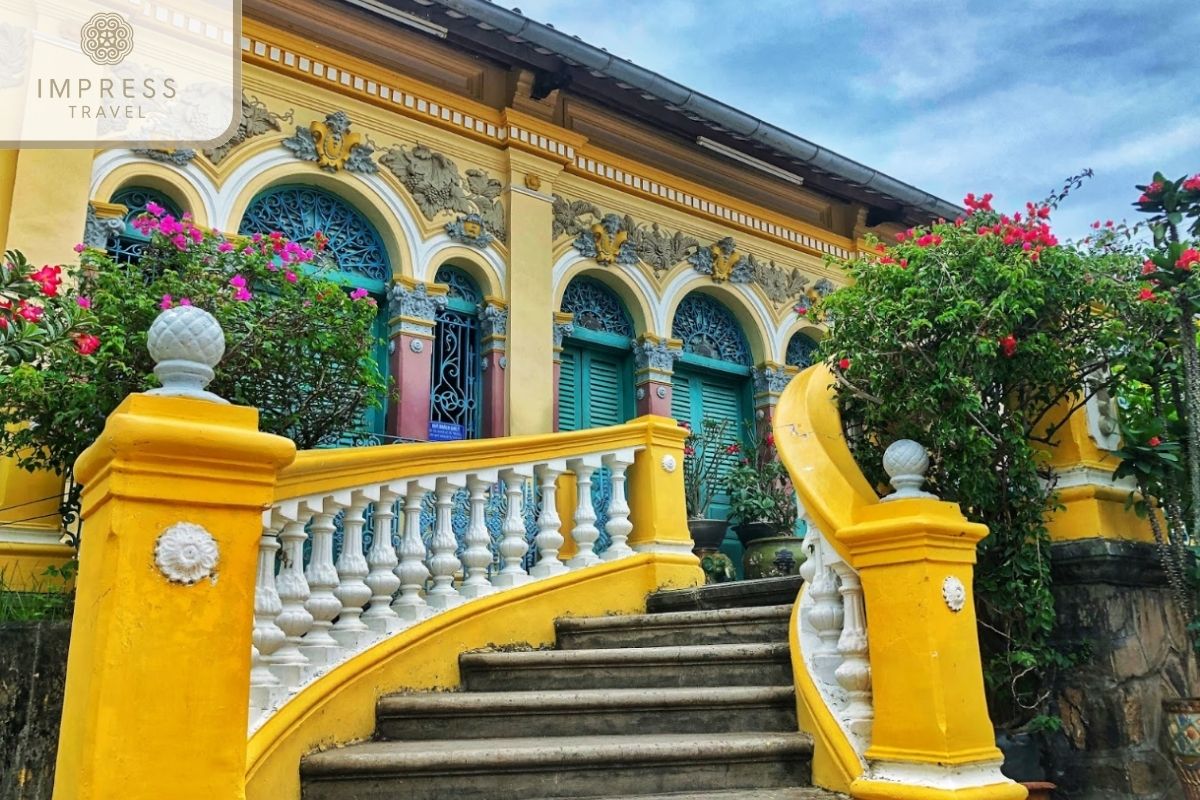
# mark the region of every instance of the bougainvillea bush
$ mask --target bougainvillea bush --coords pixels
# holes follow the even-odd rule
[[[1105,365],[1126,334],[1125,309],[1136,293],[1127,259],[1118,254],[1086,253],[1060,243],[1050,227],[1051,206],[1030,204],[1018,214],[1002,214],[991,207],[991,195],[967,195],[965,217],[899,233],[893,241],[875,243],[874,250],[841,264],[853,282],[804,313],[824,316],[832,325],[821,350],[833,366],[838,400],[855,458],[882,489],[886,480],[880,468],[884,448],[899,438],[917,439],[931,451],[928,489],[960,505],[970,519],[987,524],[991,533],[980,545],[975,591],[993,720],[1008,729],[1043,720],[1047,671],[1067,665],[1069,657],[1050,646],[1050,635],[1055,623],[1045,512],[1052,503],[1052,477],[1040,452],[1057,439],[1066,414],[1081,408],[1086,398],[1078,390]]]
[[[373,359],[375,303],[363,290],[347,291],[319,257],[326,241],[318,233],[312,242],[293,242],[276,232],[247,238],[228,236],[196,227],[187,215],[178,220],[153,203],[134,223],[151,239],[139,261],[122,263],[100,250],[78,246],[79,265],[61,268],[64,283],[73,286],[76,305],[85,307],[91,322],[85,347],[48,349],[39,360],[25,360],[0,374],[0,454],[18,457],[26,469],[49,468],[65,472],[101,431],[106,418],[127,395],[158,386],[145,340],[152,321],[163,310],[177,304],[198,306],[215,315],[225,331],[226,351],[209,389],[233,403],[258,407],[262,430],[292,438],[300,448],[311,448],[356,426],[370,407],[379,402],[384,385]]]
[[[6,375],[24,364],[40,365],[74,351],[83,356],[91,355],[101,343],[91,331],[92,321],[88,299],[79,297],[72,289],[63,286],[62,267],[45,265],[35,270],[20,251],[8,251],[0,262],[0,374]]]

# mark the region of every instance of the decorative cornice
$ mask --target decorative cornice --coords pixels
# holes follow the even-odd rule
[[[501,305],[488,303],[479,310],[480,328],[481,336],[485,339],[506,337],[509,313],[507,308]]]
[[[571,335],[574,331],[573,315],[569,313],[559,312],[553,312],[553,343],[556,353],[556,360],[563,346],[563,341],[565,337]]]
[[[287,34],[261,33],[253,26],[243,34],[242,51],[246,60],[349,95],[397,113],[499,146],[512,146],[540,154],[565,165],[569,172],[634,193],[777,240],[789,246],[823,255],[845,258],[853,251],[848,247],[820,238],[801,227],[794,227],[705,198],[683,179],[671,180],[669,176],[656,177],[651,167],[641,174],[633,167],[626,167],[622,159],[588,145],[586,139],[564,128],[551,133],[553,127],[509,109],[502,115],[463,98],[448,107],[445,96],[435,97],[392,74],[330,64],[326,53],[318,57],[279,43]]]
[[[437,310],[445,306],[447,301],[445,293],[430,293],[428,286],[422,282],[410,287],[398,282],[391,289],[389,312],[391,316],[414,321],[426,321],[430,326],[435,322]]]
[[[637,340],[634,346],[634,355],[637,372],[654,372],[669,376],[673,371],[675,361],[682,353],[681,346],[672,346],[668,340],[650,338],[643,336]]]
[[[755,396],[778,396],[784,391],[794,376],[794,372],[789,372],[782,365],[766,363],[752,369]]]
[[[124,217],[124,207],[105,204],[104,213],[98,212],[96,202],[89,202],[86,212],[85,225],[81,241],[88,247],[102,250],[107,249],[112,240],[123,232],[125,226]],[[119,212],[114,213],[117,208]]]

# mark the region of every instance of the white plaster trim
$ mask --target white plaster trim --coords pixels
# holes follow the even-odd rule
[[[1002,761],[998,761],[952,766],[903,762],[872,761],[866,777],[870,780],[933,788],[945,791],[954,791],[999,784],[1009,784],[1013,782],[1000,772]]]
[[[1134,491],[1137,487],[1136,483],[1131,476],[1115,480],[1112,472],[1085,466],[1079,466],[1056,471],[1057,481],[1055,485],[1055,489],[1062,489],[1083,486],[1102,486]]]
[[[687,554],[694,554],[690,544],[681,542],[677,543],[651,542],[631,545],[635,552],[642,553]]]
[[[442,232],[418,244],[416,260],[413,267],[414,279],[429,283],[433,282],[437,267],[441,265],[439,254],[446,250],[465,247],[475,253],[491,268],[499,288],[498,295],[507,296],[507,262],[492,248],[474,248],[451,239],[448,234]]]
[[[61,530],[26,528],[16,524],[0,524],[0,543],[15,544],[50,545],[64,544],[62,540],[63,534]]]
[[[554,197],[545,193],[533,190],[526,187],[513,184],[509,187],[511,191],[532,197],[546,202],[553,203]]]
[[[641,299],[652,316],[647,322],[649,330],[634,332],[639,335],[647,333],[659,336],[666,336],[669,331],[660,321],[666,312],[658,307],[664,302],[662,298],[658,297],[653,283],[641,269],[636,267],[622,268],[622,274],[630,279],[642,295]],[[552,270],[553,297],[560,297],[565,289],[564,282],[567,276],[577,264],[584,262],[592,266],[597,265],[594,260],[583,256],[571,248],[556,260]]]
[[[677,307],[677,298],[682,299],[686,286],[698,277],[705,277],[692,269],[686,269],[674,277],[662,290],[662,295],[658,303],[651,306],[655,317],[655,324],[658,330],[669,332],[671,328],[671,320],[667,318],[667,310]],[[737,293],[749,308],[759,325],[759,331],[743,331],[748,337],[752,335],[761,341],[763,332],[769,332],[775,329],[772,313],[763,300],[745,284],[725,283],[726,287]],[[762,341],[769,359],[782,363],[782,358],[771,354],[778,349],[778,341]],[[699,287],[693,286],[688,291]],[[777,331],[774,339],[778,339]]]
[[[184,178],[200,197],[204,205],[203,211],[211,226],[221,228],[218,224],[217,210],[219,206],[220,192],[203,171],[192,162],[182,167],[164,164],[138,155],[129,150],[119,149],[104,151],[94,158],[89,196],[93,199],[107,203],[108,197],[96,197],[100,185],[111,173],[128,164],[134,164],[147,167],[152,166],[166,168]],[[201,209],[192,209],[194,215]],[[197,158],[203,157],[198,153]]]

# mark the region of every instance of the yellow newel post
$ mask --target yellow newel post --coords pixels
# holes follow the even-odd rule
[[[633,529],[629,544],[635,551],[691,554],[693,545],[687,525],[687,517],[684,498],[683,463],[683,445],[688,433],[671,418],[649,415],[634,420],[646,426],[646,448],[638,453],[634,464],[629,470],[628,491]]]
[[[130,395],[108,419],[102,435],[76,462],[76,476],[85,486],[82,511],[85,522],[54,791],[54,800],[160,800],[211,800],[244,797],[252,621],[256,566],[263,511],[272,502],[278,470],[292,461],[296,450],[289,440],[259,432],[257,409],[229,405],[201,390],[224,348],[215,320],[196,337],[176,328],[174,342],[163,342],[159,324],[206,313],[183,306],[160,315],[149,335],[166,396]]]

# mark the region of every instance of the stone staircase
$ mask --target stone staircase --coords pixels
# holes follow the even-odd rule
[[[798,579],[775,579],[656,594],[646,615],[559,619],[556,650],[466,653],[460,657],[464,691],[387,696],[378,701],[376,741],[309,755],[301,765],[304,800],[502,800],[508,798],[601,798],[627,800],[710,798],[732,800],[812,800],[834,796],[809,787],[812,740],[798,731],[787,639],[791,605],[799,586]]]

